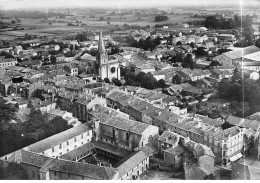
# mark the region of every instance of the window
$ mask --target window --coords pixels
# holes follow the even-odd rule
[[[62,144],[60,144],[59,147],[59,149],[62,149]]]
[[[68,178],[70,178],[70,173],[68,173]]]
[[[81,134],[81,139],[83,139],[83,134]]]
[[[77,145],[75,145],[74,148],[77,148]]]
[[[54,175],[57,176],[57,172],[55,171],[54,170]]]
[[[223,156],[226,156],[226,151],[223,151]]]
[[[60,152],[60,155],[62,155],[62,152]]]
[[[74,139],[74,142],[76,142],[76,136]]]
[[[52,152],[54,152],[54,146],[52,149]]]
[[[35,173],[33,171],[32,173],[32,177],[34,178],[35,177]]]
[[[5,157],[5,160],[7,160],[7,157]]]
[[[83,145],[83,142],[80,143]]]
[[[67,149],[67,152],[69,152],[69,149]]]
[[[69,141],[67,141],[67,145],[69,145]]]

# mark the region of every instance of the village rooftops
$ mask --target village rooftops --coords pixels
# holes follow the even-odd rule
[[[48,149],[49,149],[64,142],[73,138],[74,137],[86,132],[90,131],[90,128],[84,124],[80,124],[80,125],[74,127],[57,134],[54,135],[42,140],[32,144],[24,148],[25,150],[32,151],[37,153],[41,153]]]
[[[118,115],[118,112],[117,111],[110,108],[99,105],[95,105],[92,111],[87,112],[94,117],[94,118],[98,120],[105,121],[109,119]]]
[[[90,151],[95,148],[94,147],[94,146],[92,142],[87,142],[89,143],[84,144],[81,146],[73,150],[68,152],[69,153],[64,154],[58,158],[72,161],[75,159],[76,159],[77,156],[81,155]]]
[[[256,131],[259,129],[260,125],[260,121],[248,119],[241,118],[233,116],[229,116],[226,121],[230,124],[233,125],[239,126],[240,127],[244,127],[248,129],[250,128]]]
[[[28,151],[21,149],[20,150],[13,152],[11,156],[6,160],[9,162],[21,162],[23,163],[32,165],[37,167],[41,167],[47,162],[51,160],[52,158],[46,156],[33,152]]]
[[[126,150],[122,148],[118,147],[115,146],[101,141],[96,141],[95,143],[94,141],[94,146],[96,149],[100,149],[100,150],[108,152],[121,157],[123,158],[129,156],[131,153],[131,151]]]
[[[132,120],[126,119],[119,117],[115,117],[110,119],[106,122],[104,122],[105,125],[112,126],[112,127],[127,131],[129,131],[133,133],[141,135],[150,125],[143,123]]]
[[[165,150],[164,151],[173,155],[176,156],[183,154],[186,150],[181,146],[179,145],[175,146],[169,148]]]
[[[223,55],[227,56],[228,58],[233,59],[241,58],[242,56],[245,57],[245,56],[253,53],[256,52],[260,51],[260,48],[259,48],[255,46],[249,46],[247,47],[246,47],[241,50],[231,51],[223,53]]]
[[[240,133],[241,131],[241,129],[239,127],[235,126],[229,128],[224,130],[220,128],[213,128],[209,130],[204,132],[206,134],[204,135],[212,136],[212,137],[224,140],[228,139],[229,136],[232,137]]]
[[[133,155],[124,162],[119,166],[117,168],[119,171],[119,178],[120,178],[130,171],[132,170],[148,157],[143,151],[138,151],[137,153],[136,151],[134,155]]]
[[[102,167],[95,165],[85,163],[81,163],[70,161],[59,159],[52,159],[46,163],[45,164],[39,171],[44,173],[50,170],[52,171],[69,173],[73,174],[87,177],[91,179],[108,180],[113,179],[117,173],[117,169],[114,168]]]
[[[172,132],[164,131],[162,135],[158,138],[158,141],[165,142],[165,143],[173,145],[173,146],[177,144],[175,143],[178,143],[179,139],[179,135],[176,135],[178,134]]]

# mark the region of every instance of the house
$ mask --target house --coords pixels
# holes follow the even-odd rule
[[[56,103],[54,101],[44,100],[46,101],[41,101],[37,99],[36,101],[36,99],[32,101],[32,104],[35,109],[38,109],[42,112],[47,112],[56,108]]]
[[[13,48],[15,54],[19,54],[22,50],[23,52],[23,49],[21,45],[17,45],[19,46],[14,46],[14,50]]]
[[[229,70],[221,70],[217,68],[214,68],[210,70],[211,74],[212,77],[217,79],[220,80],[224,78],[228,78],[232,77],[233,73],[233,71]]]
[[[215,157],[210,148],[204,145],[200,144],[194,144],[194,143],[190,141],[183,146],[190,150],[193,154],[193,155],[194,156],[184,163],[184,168],[185,180],[204,180],[210,178],[208,177],[214,175],[214,159]]]
[[[241,66],[242,69],[245,70],[249,70],[259,72],[260,70],[260,62],[243,62]]]
[[[0,69],[9,67],[14,66],[18,63],[17,60],[15,60],[11,58],[4,58],[0,60]]]
[[[241,66],[242,61],[245,56],[253,53],[258,52],[260,51],[260,48],[259,48],[255,46],[247,46],[249,47],[242,48],[238,50],[226,52],[222,54],[215,57],[214,58],[214,59],[223,65],[236,65],[240,64]]]
[[[82,125],[79,125],[54,135],[23,148],[24,150],[31,151],[37,153],[42,154],[49,157],[53,157],[55,158],[64,154],[82,145],[91,141],[92,139],[92,130],[84,124],[80,124]]]
[[[259,169],[260,163],[260,161],[255,159],[244,158],[244,159],[239,160],[235,162],[232,162],[231,167],[231,179],[234,180],[259,180],[260,168]]]
[[[53,109],[49,111],[48,110],[47,114],[49,118],[49,120],[50,120],[56,117],[60,117],[67,121],[69,126],[70,125],[71,125],[75,127],[76,126],[81,124],[81,123],[77,118],[73,117],[73,114],[69,112],[60,110],[58,109]]]
[[[30,180],[91,180],[109,180],[118,179],[118,171],[114,168],[102,167],[95,165],[84,163],[80,163],[66,160],[62,159],[58,159],[45,156],[34,152],[21,149],[11,154],[7,157],[1,158],[6,163],[15,162],[20,164],[24,168],[28,175]]]
[[[245,78],[248,78],[254,80],[258,80],[259,78],[259,73],[257,71],[251,70],[243,69],[242,75],[243,74]]]
[[[135,179],[138,177],[149,168],[149,157],[146,153],[142,151],[137,151],[139,152],[136,152],[124,162],[119,166],[117,167],[119,174],[119,179],[122,180],[130,180]]]
[[[96,121],[94,125],[95,132],[94,132],[96,140],[99,141],[106,143],[110,145],[124,149],[129,151],[133,151],[136,147],[144,147],[149,142],[151,138],[158,135],[159,131],[158,127],[139,122],[119,117],[112,117],[112,118],[105,121]]]

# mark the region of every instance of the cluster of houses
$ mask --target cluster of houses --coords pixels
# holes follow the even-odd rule
[[[14,58],[0,57],[0,93],[8,102],[14,104],[17,108],[15,123],[22,123],[27,121],[32,107],[46,114],[50,120],[57,116],[64,118],[72,128],[47,138],[4,156],[0,158],[2,163],[16,162],[21,164],[27,172],[30,179],[45,179],[49,180],[66,179],[76,179],[121,180],[138,179],[154,166],[164,167],[170,171],[174,176],[176,172],[182,172],[185,179],[205,179],[216,174],[216,166],[221,167],[232,166],[232,177],[239,179],[242,173],[238,167],[242,167],[257,171],[257,167],[251,163],[244,164],[238,159],[244,158],[254,149],[258,147],[260,120],[258,112],[246,118],[230,116],[226,119],[212,119],[206,116],[187,113],[187,108],[179,108],[183,98],[202,96],[206,99],[204,89],[211,89],[224,78],[231,78],[235,69],[250,78],[255,80],[259,79],[259,70],[258,65],[260,48],[253,46],[237,49],[216,56],[212,59],[223,65],[205,69],[211,61],[197,59],[195,63],[202,64],[203,69],[191,69],[175,67],[161,60],[168,56],[172,57],[178,53],[186,54],[191,53],[195,50],[189,44],[194,43],[195,47],[204,47],[210,55],[228,43],[229,47],[238,40],[235,36],[228,34],[214,34],[202,29],[197,33],[187,30],[177,31],[166,28],[156,30],[156,36],[162,37],[161,43],[155,51],[143,51],[138,48],[122,47],[123,52],[113,55],[107,55],[103,42],[114,41],[110,36],[103,36],[102,32],[89,41],[79,42],[75,40],[58,40],[54,43],[48,44],[36,39],[22,42],[29,47],[15,46],[1,50],[12,54]],[[120,81],[120,68],[134,68],[135,75],[140,72],[150,73],[158,80],[163,79],[166,83],[165,88],[167,95],[160,90],[150,90],[139,87],[127,86],[120,87],[97,80],[97,71],[108,78],[116,75]],[[113,36],[120,36],[133,35],[137,40],[151,36],[148,31],[114,31]],[[173,34],[172,45],[168,49],[163,36]],[[92,49],[98,49],[97,58],[83,51]],[[44,66],[46,59],[51,63],[53,55],[56,59],[56,65]],[[173,77],[178,77],[181,82],[173,83]],[[67,52],[73,52],[75,56],[65,57]],[[254,150],[258,162],[260,150]],[[58,43],[65,43],[68,47],[62,48]],[[223,123],[228,123],[229,127],[225,129]],[[85,72],[79,72],[83,67]],[[189,106],[195,103],[191,100]]]

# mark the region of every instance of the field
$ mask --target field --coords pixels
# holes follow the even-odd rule
[[[108,11],[104,14],[100,14],[96,13],[94,18],[90,18],[94,14],[89,12],[78,12],[77,14],[69,16],[62,18],[53,17],[48,19],[49,20],[42,21],[39,19],[27,19],[21,18],[21,26],[25,30],[5,31],[1,30],[0,34],[6,39],[14,39],[18,37],[23,37],[26,33],[35,35],[40,36],[47,36],[52,37],[57,35],[74,34],[79,32],[93,30],[97,30],[101,28],[105,29],[109,29],[114,28],[117,26],[121,26],[126,23],[132,25],[132,24],[137,25],[144,26],[148,25],[154,27],[155,24],[176,23],[180,26],[185,22],[191,20],[195,20],[194,18],[190,18],[189,14],[176,15],[168,14],[169,19],[165,21],[159,22],[155,22],[154,19],[155,15],[147,14],[139,16],[134,14],[124,15],[111,15]],[[76,23],[76,21],[81,22],[87,24],[83,26],[69,26],[67,25],[69,22]],[[3,19],[0,21],[12,21],[9,19]],[[53,24],[49,25],[49,23],[51,20]],[[110,23],[110,25],[107,24],[108,20]]]

